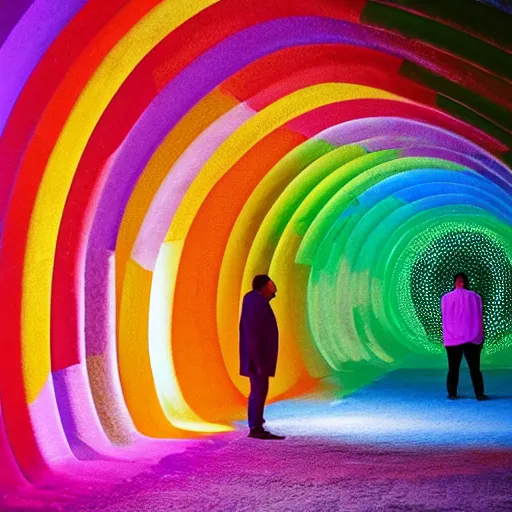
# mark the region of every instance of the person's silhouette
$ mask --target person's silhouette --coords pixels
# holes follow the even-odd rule
[[[447,378],[448,399],[457,399],[457,389],[459,377],[459,370],[463,355],[467,361],[475,394],[477,400],[485,400],[489,398],[484,394],[483,378],[480,369],[480,358],[484,334],[481,297],[469,288],[469,280],[466,274],[461,272],[454,276],[454,290],[444,295],[441,300],[442,323],[443,333],[443,343],[446,349],[449,368]]]
[[[277,290],[276,286],[267,275],[258,275],[253,280],[252,286],[253,290],[246,294],[243,300],[240,322],[240,374],[250,378],[250,393],[248,401],[248,421],[250,430],[249,437],[260,439],[267,439],[276,440],[285,438],[270,433],[263,428],[265,421],[263,417],[264,408],[269,386],[269,377],[274,376],[277,364],[278,348],[278,329],[276,319],[269,302],[275,297]]]

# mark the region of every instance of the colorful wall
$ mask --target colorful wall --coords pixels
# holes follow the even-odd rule
[[[512,164],[511,9],[492,1],[318,0],[255,1],[251,0],[22,0],[0,2],[0,227],[1,233],[0,488],[39,482],[51,475],[84,472],[91,462],[136,457],[134,448],[155,446],[163,439],[185,438],[229,429],[232,420],[243,417],[247,384],[238,374],[238,306],[255,273],[269,273],[279,286],[274,306],[282,334],[278,374],[270,389],[273,399],[300,395],[331,375],[346,389],[362,384],[365,376],[396,368],[444,364],[440,335],[439,296],[451,289],[453,273],[465,269],[484,298],[486,332],[485,365],[509,367],[512,362]]]

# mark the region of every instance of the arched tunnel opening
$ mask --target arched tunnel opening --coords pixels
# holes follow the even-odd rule
[[[202,453],[232,451],[230,463],[236,466],[236,447],[244,433],[249,381],[239,373],[239,324],[241,303],[256,274],[268,274],[279,288],[272,306],[279,328],[279,357],[268,395],[267,423],[290,436],[272,464],[288,458],[301,465],[301,442],[311,442],[313,459],[341,440],[360,447],[429,447],[434,451],[475,449],[482,472],[500,473],[510,463],[512,334],[511,67],[510,6],[488,0],[453,0],[447,3],[392,0],[257,2],[249,0],[109,0],[27,0],[0,3],[0,272],[1,279],[0,436],[0,505],[1,510],[31,510],[46,505],[54,510],[94,510],[93,492],[127,484],[156,467],[156,478],[194,474]],[[457,272],[468,273],[471,289],[482,297],[485,338],[480,364],[496,400],[454,409],[444,402],[447,362],[442,333],[440,298],[452,290]],[[221,501],[189,501],[179,494],[168,510],[235,510],[241,491],[226,492]],[[254,510],[273,510],[272,493],[245,503]],[[505,493],[496,490],[485,509],[506,505]],[[422,506],[453,507],[449,498],[436,496]],[[263,453],[246,444],[239,447],[261,462]],[[329,509],[327,494],[310,505]],[[210,467],[222,467],[222,457]]]

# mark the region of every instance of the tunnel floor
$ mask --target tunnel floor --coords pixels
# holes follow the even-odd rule
[[[348,397],[338,400],[325,396],[275,403],[267,407],[268,429],[288,435],[287,440],[272,442],[247,439],[244,423],[237,425],[237,431],[204,440],[183,453],[170,455],[134,478],[112,489],[100,489],[69,503],[14,507],[6,510],[62,510],[78,512],[179,511],[298,511],[512,511],[512,370],[484,371],[486,392],[493,398],[487,402],[474,401],[468,374],[461,371],[460,400],[450,401],[445,398],[444,386],[445,372],[434,370],[402,370],[393,372]]]

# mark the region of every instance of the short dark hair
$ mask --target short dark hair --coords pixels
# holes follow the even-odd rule
[[[457,278],[461,277],[463,280],[465,289],[469,289],[469,279],[467,275],[463,272],[458,272],[454,277],[454,285],[457,279]]]
[[[260,290],[270,281],[271,281],[270,277],[267,275],[257,275],[253,278],[252,285],[252,289],[255,290]]]

